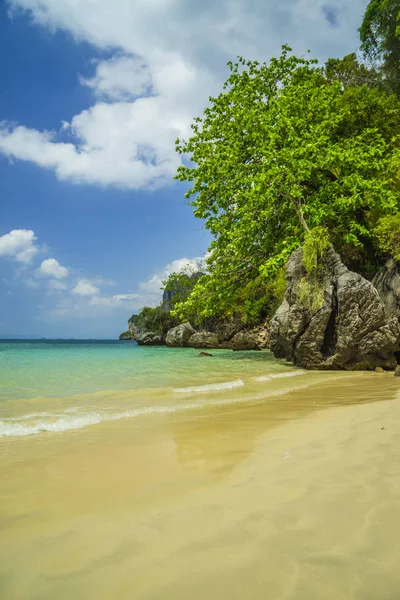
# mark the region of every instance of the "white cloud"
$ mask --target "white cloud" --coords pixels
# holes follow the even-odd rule
[[[63,291],[68,289],[68,286],[64,283],[56,279],[53,279],[48,282],[48,286],[47,286],[50,291]]]
[[[92,283],[88,280],[80,279],[72,290],[72,293],[79,296],[93,296],[98,295],[100,291],[98,287],[97,287]]]
[[[90,305],[94,306],[111,307],[118,307],[127,303],[131,304],[133,300],[136,300],[141,297],[137,294],[116,294],[110,297],[104,296],[96,296],[92,297],[90,301]]]
[[[51,308],[47,307],[46,312],[53,318],[82,317],[86,316],[91,318],[102,315],[120,311],[121,315],[129,315],[140,310],[145,306],[155,306],[160,303],[162,296],[161,284],[172,273],[188,269],[194,271],[198,270],[199,265],[204,266],[204,257],[197,257],[192,259],[182,258],[171,262],[149,277],[146,281],[139,284],[135,292],[121,293],[110,295],[103,294],[98,286],[107,286],[112,285],[116,283],[100,277],[89,279],[79,279],[69,294],[67,291]],[[55,295],[66,288],[59,287],[60,282],[53,279],[49,293]]]
[[[63,266],[54,258],[44,259],[41,264],[37,271],[37,275],[52,277],[56,279],[63,279],[69,275],[69,269]]]
[[[131,100],[141,96],[148,95],[152,82],[148,68],[143,61],[133,56],[116,56],[110,59],[97,62],[95,77],[89,78],[79,78],[82,84],[92,88],[97,97],[115,101]]]
[[[245,0],[237,0],[190,2],[186,0],[149,0],[142,2],[127,0],[98,0],[94,3],[86,0],[8,0],[11,9],[28,11],[35,23],[53,30],[61,29],[102,49],[115,52],[110,59],[97,62],[94,76],[81,79],[82,84],[92,88],[98,103],[60,125],[60,131],[53,132],[3,125],[0,134],[0,152],[12,158],[31,161],[44,168],[52,169],[60,179],[102,185],[111,185],[126,188],[156,188],[170,182],[180,161],[174,150],[175,137],[187,137],[191,120],[202,111],[210,95],[217,94],[227,74],[225,63],[238,55],[265,61],[280,52],[281,43],[292,43],[296,52],[304,54],[308,47],[322,60],[354,51],[358,46],[357,32],[367,0],[330,0],[329,9],[335,12],[338,27],[332,27],[324,12],[325,0],[282,0],[278,3],[255,0],[250,4]]]
[[[13,230],[6,234],[0,237],[0,256],[9,257],[26,264],[31,263],[33,259],[40,249],[36,244],[37,238],[33,230],[19,229],[17,230]]]

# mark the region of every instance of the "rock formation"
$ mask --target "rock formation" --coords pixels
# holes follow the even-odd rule
[[[165,336],[158,332],[153,331],[137,326],[132,318],[128,322],[129,331],[130,333],[131,339],[136,341],[140,345],[166,345]]]
[[[293,253],[288,262],[286,272],[287,287],[284,300],[270,324],[270,346],[276,358],[285,358],[300,367],[314,369],[374,370],[377,366],[387,369],[392,369],[396,367],[395,353],[400,350],[400,334],[399,311],[395,309],[392,291],[394,284],[382,299],[378,292],[379,286],[386,289],[386,283],[397,280],[386,272],[376,279],[377,288],[359,274],[349,271],[332,248],[328,249],[321,264],[323,274],[318,291],[313,288],[303,263],[302,249],[300,248]]]
[[[257,333],[250,331],[241,331],[236,333],[230,341],[230,347],[234,350],[238,351],[243,350],[259,350]]]
[[[132,340],[130,331],[126,331],[126,332],[121,333],[119,337],[119,340]]]
[[[217,334],[207,331],[200,331],[202,332],[197,332],[192,335],[191,336],[188,341],[188,346],[195,348],[214,348],[214,349],[219,347],[219,340]]]
[[[196,332],[189,322],[187,322],[173,328],[168,331],[166,338],[166,342],[169,347],[187,347],[190,345],[188,343],[191,336]]]
[[[383,302],[386,316],[388,319],[394,315],[400,316],[400,278],[399,265],[393,260],[391,259],[386,262],[385,266],[380,269],[372,280],[372,283],[377,290]]]

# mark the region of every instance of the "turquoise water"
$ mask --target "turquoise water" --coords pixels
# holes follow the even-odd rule
[[[227,350],[212,350],[213,357],[199,357],[199,351],[194,349],[139,346],[129,341],[48,341],[4,341],[0,342],[0,436],[21,436],[49,432],[60,432],[124,418],[131,418],[154,413],[171,412],[211,404],[221,404],[276,395],[288,376],[306,374],[281,361],[277,361],[270,352],[234,352]]]
[[[64,396],[110,390],[124,390],[141,388],[189,385],[199,385],[216,382],[234,376],[238,370],[249,375],[278,370],[282,370],[283,361],[276,361],[270,352],[233,352],[228,350],[212,351],[213,357],[198,357],[199,350],[187,348],[145,347],[132,342],[86,340],[68,341],[0,341],[0,400],[41,397]]]

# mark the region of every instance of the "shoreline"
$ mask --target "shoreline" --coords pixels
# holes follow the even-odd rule
[[[378,374],[367,377],[315,386],[285,394],[274,401],[202,407],[195,410],[103,424],[64,435],[46,435],[2,441],[1,468],[4,484],[0,492],[0,508],[3,542],[0,552],[0,591],[9,600],[35,596],[42,600],[95,597],[100,600],[136,598],[142,600],[202,600],[208,596],[224,600],[248,597],[257,600],[267,597],[306,600],[375,600],[396,594],[400,584],[397,566],[400,555],[400,545],[395,524],[400,516],[400,465],[397,452],[400,440],[400,403],[397,382]]]

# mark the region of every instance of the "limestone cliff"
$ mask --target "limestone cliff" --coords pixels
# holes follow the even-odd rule
[[[400,339],[399,306],[395,301],[393,287],[397,281],[393,272],[389,273],[387,268],[374,282],[377,286],[347,268],[331,247],[323,258],[321,289],[312,291],[303,261],[302,249],[300,248],[293,253],[288,262],[286,270],[287,287],[284,301],[271,321],[271,349],[277,358],[284,358],[303,368],[318,369],[372,370],[378,367],[394,369],[396,365],[396,354],[400,349]],[[393,283],[390,289],[389,281]]]

